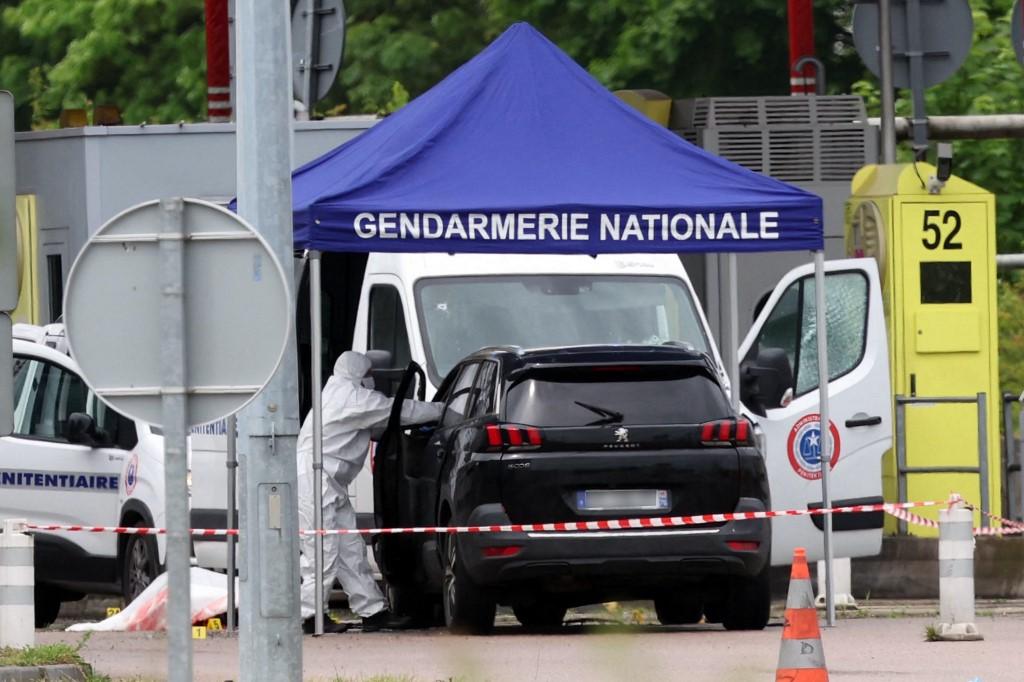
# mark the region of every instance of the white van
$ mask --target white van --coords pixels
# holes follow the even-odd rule
[[[0,438],[0,518],[23,518],[36,525],[56,525],[165,527],[164,437],[157,427],[121,415],[99,400],[86,385],[74,360],[68,355],[63,325],[53,324],[42,327],[20,324],[14,327],[14,427],[11,435]],[[62,602],[78,600],[88,593],[119,594],[129,603],[164,569],[166,536],[55,531],[35,533],[35,626],[44,627],[56,620]],[[203,468],[210,461],[204,459],[199,469],[190,465],[190,478],[209,479]],[[221,559],[198,564],[210,568],[223,563]],[[219,503],[223,517],[223,494]]]
[[[684,267],[675,255],[606,255],[377,254],[324,256],[324,370],[329,373],[335,357],[344,349],[387,351],[390,367],[377,368],[377,387],[388,390],[390,381],[413,360],[426,369],[428,398],[458,360],[484,346],[515,345],[525,348],[589,344],[641,344],[683,342],[709,354],[728,387],[725,368]],[[813,268],[810,264],[789,272],[770,295],[742,346],[741,393],[746,414],[755,424],[766,460],[774,509],[805,509],[821,504],[820,438],[817,425],[818,401]],[[891,445],[891,396],[887,344],[879,280],[874,260],[854,259],[827,263],[832,456],[831,497],[836,506],[882,502],[881,457]],[[805,546],[811,561],[823,557],[821,516],[776,519],[773,523],[773,565],[789,565],[794,547]],[[882,513],[835,516],[835,557],[875,555],[881,550]],[[351,490],[363,526],[373,523],[372,456]],[[299,305],[300,357],[308,358],[308,314]],[[353,283],[361,282],[357,301]]]

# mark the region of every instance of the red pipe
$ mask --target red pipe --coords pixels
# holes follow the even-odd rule
[[[207,68],[207,110],[208,120],[212,122],[229,122],[232,117],[229,40],[228,0],[205,0]]]
[[[791,95],[806,95],[815,93],[815,68],[810,65],[805,65],[801,71],[796,71],[792,68],[796,62],[803,57],[814,57],[813,13],[812,0],[788,0],[789,60],[790,89]]]

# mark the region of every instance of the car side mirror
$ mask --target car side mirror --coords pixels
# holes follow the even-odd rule
[[[96,425],[93,417],[85,413],[76,412],[69,415],[64,431],[64,436],[70,443],[84,445],[91,447],[95,446],[97,440],[95,436],[96,432]]]
[[[746,361],[741,366],[740,390],[743,403],[755,414],[763,417],[767,409],[782,408],[785,395],[792,388],[793,374],[788,357],[782,348],[760,348],[755,362]]]

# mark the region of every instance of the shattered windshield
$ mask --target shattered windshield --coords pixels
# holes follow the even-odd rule
[[[533,348],[601,344],[655,345],[683,341],[699,351],[708,352],[709,346],[688,289],[680,279],[672,277],[611,275],[516,275],[437,278],[424,279],[417,283],[416,296],[419,319],[427,353],[428,369],[436,385],[460,359],[484,347],[506,345]]]

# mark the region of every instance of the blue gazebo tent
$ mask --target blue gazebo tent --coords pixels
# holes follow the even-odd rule
[[[502,251],[546,253],[815,250],[823,246],[822,203],[818,196],[749,170],[704,151],[654,123],[620,101],[550,41],[526,23],[511,26],[488,47],[427,92],[358,137],[298,169],[293,176],[293,216],[296,247],[324,251]]]

